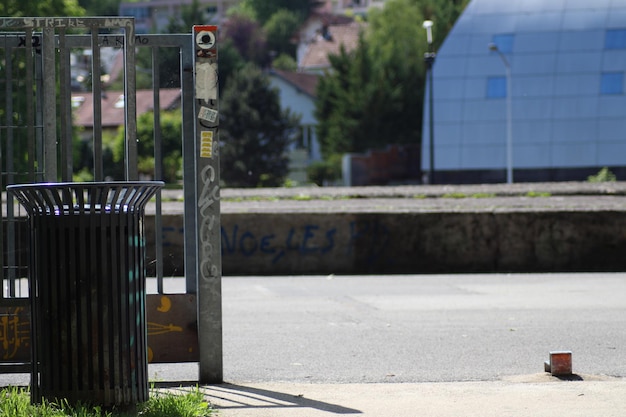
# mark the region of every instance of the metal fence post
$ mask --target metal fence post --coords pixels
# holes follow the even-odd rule
[[[218,115],[217,26],[193,26],[193,38],[195,53],[194,73],[195,79],[194,114],[196,118],[195,163],[196,173],[196,206],[197,244],[197,279],[199,363],[199,383],[218,383],[223,381],[222,341],[221,272],[221,237],[220,214],[220,195],[219,149],[217,135]]]

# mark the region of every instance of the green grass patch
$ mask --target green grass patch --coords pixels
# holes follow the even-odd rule
[[[228,202],[241,202],[245,200],[241,197],[237,197],[223,198],[222,196],[221,201]]]
[[[179,395],[167,392],[153,392],[151,398],[145,403],[141,405],[139,415],[143,417],[203,417],[210,416],[213,410],[205,399],[203,394],[197,387],[195,390]]]
[[[308,201],[312,200],[312,197],[309,195],[300,193],[291,197],[291,199],[295,200],[296,201]]]
[[[617,180],[616,176],[606,167],[603,167],[597,174],[588,176],[587,179],[588,182],[613,182]]]
[[[550,197],[551,195],[551,193],[547,192],[542,192],[528,191],[526,194],[527,197]]]
[[[0,390],[0,416],[21,417],[138,417],[206,417],[214,415],[214,411],[204,397],[203,393],[198,388],[181,394],[176,393],[153,390],[148,401],[137,406],[137,412],[132,413],[117,411],[109,411],[97,406],[81,405],[71,406],[67,402],[55,403],[44,401],[40,404],[34,405],[30,403],[30,394],[27,389],[15,387],[8,387]]]
[[[492,198],[496,197],[496,194],[492,193],[475,193],[470,196],[473,198]]]
[[[447,198],[460,199],[465,198],[468,196],[464,193],[458,192],[455,192],[451,193],[447,193],[442,196],[442,198]]]
[[[243,202],[247,201],[256,202],[266,202],[264,201],[271,202],[280,201],[280,198],[276,197],[253,196],[249,197],[233,197],[223,198],[225,197],[220,198],[221,201],[226,202]]]

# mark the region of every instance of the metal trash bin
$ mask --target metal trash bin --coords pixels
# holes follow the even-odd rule
[[[30,288],[32,345],[31,401],[66,399],[70,404],[87,403],[105,406],[133,406],[148,399],[147,332],[145,310],[145,237],[143,224],[145,207],[151,197],[163,186],[162,182],[94,182],[90,183],[47,183],[9,186],[8,189],[28,212],[31,236]]]

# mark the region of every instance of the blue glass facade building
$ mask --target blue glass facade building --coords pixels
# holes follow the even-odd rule
[[[433,69],[434,83],[434,164],[437,182],[463,183],[504,182],[507,163],[507,96],[511,93],[512,157],[515,182],[531,181],[583,180],[607,166],[622,179],[626,179],[626,100],[624,75],[626,70],[626,0],[472,0],[458,20],[439,50]],[[422,170],[429,171],[429,106],[425,105],[423,135]],[[506,68],[501,56],[488,48],[493,42],[511,68],[511,92],[507,91]]]

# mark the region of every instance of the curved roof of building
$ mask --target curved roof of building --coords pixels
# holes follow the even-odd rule
[[[511,84],[513,164],[516,168],[539,169],[616,166],[626,166],[626,0],[472,0],[458,20],[439,50],[433,71],[434,75],[435,169],[496,170],[506,166],[506,153],[508,80]],[[425,109],[423,169],[428,169],[428,105]],[[497,44],[500,54],[489,50],[490,43]],[[512,76],[507,80],[507,68]]]

